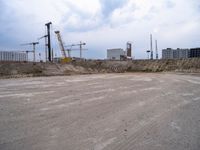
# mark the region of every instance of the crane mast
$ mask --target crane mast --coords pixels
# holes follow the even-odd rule
[[[44,38],[45,40],[45,59],[47,63],[48,59],[47,53],[48,47],[48,35],[45,35],[43,36],[39,38],[38,37],[38,41]]]
[[[45,25],[47,28],[47,33],[48,45],[47,43],[48,49],[48,59],[50,63],[52,61],[51,52],[51,42],[50,29],[50,25],[53,23],[50,22],[48,23],[45,24]]]
[[[86,43],[82,43],[81,40],[79,44],[73,44],[70,46],[79,46],[80,48],[80,58],[82,58],[82,50],[83,50],[82,46],[85,45],[86,45]]]
[[[59,44],[61,51],[63,57],[66,58],[67,57],[66,54],[64,46],[60,33],[60,31],[55,31],[56,34],[58,39]],[[68,57],[70,57],[69,51],[68,53]]]
[[[39,45],[39,42],[33,42],[31,43],[21,44],[21,46],[32,45],[33,47],[33,51],[32,49],[33,55],[33,62],[36,62],[36,58],[35,54],[36,48],[35,48],[38,43]],[[29,52],[31,52],[30,50]]]

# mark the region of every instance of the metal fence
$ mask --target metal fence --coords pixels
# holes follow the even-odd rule
[[[24,52],[9,51],[0,51],[0,61],[16,61],[17,62],[28,61],[28,57],[26,53]]]

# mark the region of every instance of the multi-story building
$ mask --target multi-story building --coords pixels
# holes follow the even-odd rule
[[[173,50],[173,54],[172,59],[178,59],[179,57],[179,50],[177,49],[178,50]]]
[[[179,53],[178,51],[179,55],[179,58],[189,58],[189,54],[190,50],[188,49],[178,49]]]
[[[189,57],[192,58],[196,57],[200,57],[200,48],[191,48],[190,50]]]
[[[167,48],[168,49],[163,49],[162,52],[162,59],[178,59],[189,58],[189,54],[190,50],[188,49],[181,49],[179,48],[175,49]]]
[[[10,51],[0,51],[0,61],[27,61],[28,59],[28,57],[26,53],[24,52]]]
[[[173,59],[174,54],[173,49],[169,48],[165,49],[163,49],[162,52],[162,59]]]
[[[123,49],[119,48],[115,48],[117,49],[108,49],[107,52],[107,59],[112,60],[120,60],[124,59],[125,55],[126,57],[126,53]]]

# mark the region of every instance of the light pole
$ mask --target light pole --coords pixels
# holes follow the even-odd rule
[[[147,57],[149,60],[149,53],[152,51],[148,50],[146,51],[147,53]]]

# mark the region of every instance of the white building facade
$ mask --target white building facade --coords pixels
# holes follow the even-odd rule
[[[126,52],[122,49],[120,48],[116,48],[118,49],[108,49],[107,52],[107,59],[110,60],[120,60],[126,56]]]
[[[9,51],[0,51],[0,61],[27,61],[28,59],[28,58],[27,54],[23,52]]]

